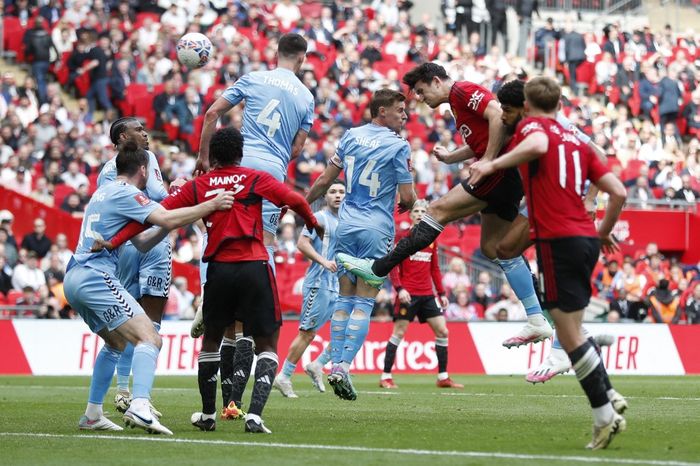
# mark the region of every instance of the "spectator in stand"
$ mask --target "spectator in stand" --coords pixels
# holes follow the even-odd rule
[[[53,185],[49,185],[49,184],[46,178],[42,176],[36,180],[36,185],[30,196],[37,201],[42,203],[53,208],[54,204],[54,200]]]
[[[42,16],[37,16],[34,21],[34,27],[26,32],[24,36],[25,53],[29,62],[31,63],[31,71],[37,84],[39,101],[42,104],[46,102],[46,77],[48,74],[51,52],[54,52],[58,57],[58,52],[48,32],[44,29]]]
[[[163,92],[155,96],[153,100],[153,108],[155,112],[155,129],[162,129],[164,123],[169,123],[175,116],[175,112],[179,97],[175,81],[171,79],[164,83]]]
[[[173,281],[173,286],[170,292],[177,294],[178,317],[181,319],[190,319],[194,318],[194,314],[192,306],[194,299],[194,294],[187,289],[188,283],[186,277],[176,277]]]
[[[51,281],[52,279],[58,282],[63,282],[65,276],[66,268],[66,264],[63,263],[60,256],[57,254],[52,254],[47,257],[48,259],[48,266],[46,267],[44,272],[47,284],[51,286],[55,285],[55,281],[53,284]]]
[[[506,294],[506,298],[496,302],[487,308],[485,312],[485,320],[489,320],[492,321],[497,320],[497,316],[503,308],[507,313],[507,321],[524,321],[528,319],[522,304],[511,288],[504,284],[504,287],[507,287]]]
[[[122,101],[126,98],[126,89],[133,81],[132,72],[129,61],[125,59],[121,59],[116,62],[116,66],[113,66],[111,73],[109,84],[112,102],[116,103]]]
[[[18,263],[13,270],[12,279],[13,288],[17,290],[23,290],[27,287],[31,287],[34,291],[38,290],[41,285],[47,285],[43,271],[38,266],[38,257],[35,251],[29,251],[26,256],[26,264]]]
[[[4,253],[5,247],[3,244],[0,244],[0,293],[7,295],[8,292],[13,288],[12,283],[12,274],[13,270],[8,263]]]
[[[641,108],[644,114],[647,118],[651,119],[651,113],[655,106],[658,104],[660,91],[659,84],[658,71],[653,67],[648,67],[643,77],[640,81],[639,88],[639,92],[641,100]]]
[[[69,194],[64,200],[64,201],[60,207],[63,211],[67,212],[74,217],[78,218],[82,218],[84,213],[85,205],[81,200],[78,194],[74,192]]]
[[[656,323],[677,324],[681,318],[680,298],[677,293],[673,292],[669,287],[669,281],[665,279],[661,279],[656,287],[651,290],[649,294],[649,304],[652,320]]]
[[[163,14],[160,19],[160,22],[163,28],[167,32],[171,32],[177,36],[184,34],[188,24],[187,13],[179,6],[177,2],[172,2],[167,10]]]
[[[448,271],[443,275],[443,286],[447,295],[454,297],[456,289],[469,290],[471,287],[471,282],[467,273],[466,265],[463,259],[459,257],[455,257],[451,259],[448,267]]]
[[[608,53],[613,57],[613,61],[617,62],[621,56],[624,51],[623,41],[620,38],[620,31],[616,25],[609,25],[604,29],[604,33],[606,37],[606,41],[603,45],[603,51]]]
[[[194,88],[188,87],[185,91],[183,96],[179,98],[176,102],[174,110],[175,117],[179,131],[185,134],[192,134],[194,131],[194,120],[202,114],[203,107],[201,97]]]
[[[304,145],[304,148],[296,160],[295,169],[295,182],[298,188],[309,188],[311,185],[312,176],[321,174],[325,169],[327,162],[323,152],[318,150],[317,144],[311,138],[307,138]]]
[[[527,57],[527,48],[530,38],[530,34],[532,30],[532,17],[535,12],[539,18],[538,0],[518,0],[516,3],[516,8],[519,24],[519,39],[517,52],[518,56],[523,58]]]
[[[555,49],[553,45],[560,37],[560,32],[555,29],[553,17],[547,18],[544,26],[536,31],[534,40],[536,51],[535,64],[539,69],[543,69],[554,57]]]
[[[622,273],[617,275],[613,281],[612,288],[618,292],[619,297],[623,296],[626,301],[628,310],[627,312],[621,312],[621,316],[640,320],[646,316],[646,312],[640,312],[645,308],[645,304],[643,300],[647,280],[645,276],[637,273],[633,265],[630,261],[625,261],[623,265]]]
[[[490,297],[487,293],[487,286],[483,283],[477,283],[473,288],[470,298],[470,302],[480,305],[482,309],[486,309],[491,301]]]
[[[81,185],[89,185],[89,179],[84,173],[80,172],[80,166],[77,161],[73,160],[68,165],[68,170],[61,175],[61,179],[63,183],[77,191]]]
[[[686,174],[681,176],[682,184],[681,189],[676,192],[674,198],[678,200],[683,200],[690,203],[696,203],[700,198],[700,194],[692,186],[692,179],[690,175]]]
[[[146,61],[144,66],[137,72],[136,82],[140,84],[146,84],[151,91],[154,86],[161,84],[163,81],[163,75],[159,71],[157,67],[157,58],[154,56],[149,56]]]
[[[29,196],[31,193],[31,176],[23,166],[18,166],[19,159],[16,157],[11,157],[10,160],[15,160],[15,167],[10,166],[4,169],[3,168],[1,179],[5,187],[24,195]]]
[[[469,293],[465,288],[461,288],[456,294],[455,302],[450,303],[445,311],[445,318],[449,321],[472,321],[479,320],[479,318],[476,307],[469,302]]]
[[[596,83],[600,86],[607,88],[615,82],[618,70],[618,66],[614,61],[614,57],[609,52],[605,52],[599,62],[595,66]]]
[[[684,109],[683,116],[686,120],[689,133],[695,136],[700,136],[700,87],[691,93],[691,100]]]
[[[569,85],[576,96],[579,92],[577,78],[577,67],[584,62],[586,58],[585,53],[586,45],[583,35],[573,29],[573,23],[570,19],[566,24],[565,28],[565,32],[560,43],[560,47],[559,52],[560,60],[566,64],[569,71]]]
[[[596,276],[595,283],[598,293],[607,299],[612,299],[614,294],[613,289],[613,284],[620,273],[618,261],[613,259],[609,261],[604,269]]]
[[[286,255],[289,259],[293,259],[297,250],[296,244],[295,231],[295,224],[287,223],[281,226],[281,230],[277,244],[277,251]]]
[[[660,80],[658,87],[658,99],[660,119],[660,123],[662,128],[671,123],[675,129],[680,107],[683,102],[683,86],[678,79],[678,70],[676,66],[672,65],[668,67],[665,77]]]
[[[290,30],[294,24],[301,19],[301,12],[298,6],[290,0],[283,0],[275,6],[273,12],[274,15],[280,23],[283,30]]]
[[[22,248],[36,253],[39,259],[43,259],[49,251],[52,244],[50,239],[45,235],[46,229],[46,224],[44,220],[40,218],[34,219],[34,229],[32,233],[25,235],[21,244]]]
[[[175,146],[171,146],[170,151],[170,158],[173,159],[173,154],[175,154],[172,164],[171,177],[172,179],[183,178],[190,178],[195,168],[195,162],[194,158],[189,156],[186,152],[180,150]]]
[[[90,81],[90,86],[86,95],[89,105],[88,119],[91,121],[98,102],[103,110],[110,110],[113,108],[108,95],[109,80],[108,69],[111,57],[109,37],[102,35],[95,45],[95,37],[89,39],[88,50],[85,57],[87,61],[78,68],[77,73],[81,75],[89,71]]]
[[[686,316],[686,320],[688,324],[700,324],[700,282],[695,282],[691,293],[684,304],[683,308]]]
[[[627,202],[631,204],[637,204],[643,208],[648,208],[648,201],[655,199],[653,192],[649,186],[649,179],[645,176],[639,176],[636,180],[635,185],[628,190]]]

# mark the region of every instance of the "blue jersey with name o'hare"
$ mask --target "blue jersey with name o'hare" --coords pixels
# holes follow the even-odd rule
[[[347,131],[342,138],[331,162],[344,169],[346,181],[346,195],[339,212],[339,223],[370,229],[394,238],[394,210],[397,186],[401,184],[409,184],[414,181],[409,169],[410,157],[410,148],[408,142],[389,128],[371,123]]]
[[[315,215],[320,225],[324,227],[324,237],[320,238],[315,232],[304,228],[302,234],[310,238],[313,248],[327,260],[335,260],[336,244],[336,230],[338,223],[338,217],[328,210],[324,209],[315,213]],[[327,270],[322,266],[316,262],[312,261],[306,274],[303,284],[303,288],[318,288],[338,292],[338,279],[336,274]]]
[[[98,253],[91,253],[90,251],[95,239],[110,239],[132,219],[143,224],[149,215],[158,208],[159,204],[151,200],[141,191],[133,185],[120,181],[114,181],[102,185],[92,196],[86,208],[82,224],[78,246],[68,267],[69,269],[77,263],[94,269],[114,275],[117,267],[118,254],[105,251]]]
[[[267,71],[251,72],[241,77],[235,84],[224,91],[222,97],[235,106],[245,99],[245,108],[243,114],[242,134],[244,138],[243,159],[242,164],[251,168],[262,169],[259,165],[249,165],[251,157],[263,160],[275,168],[266,170],[280,181],[284,179],[291,154],[294,138],[300,129],[308,132],[313,124],[314,112],[314,100],[311,93],[291,70],[281,68]]]

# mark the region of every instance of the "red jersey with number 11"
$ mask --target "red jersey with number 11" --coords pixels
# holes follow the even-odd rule
[[[540,131],[549,138],[548,152],[539,158],[519,167],[525,190],[529,214],[530,232],[530,239],[552,239],[570,237],[597,237],[598,235],[593,222],[587,213],[583,203],[584,187],[587,179],[595,182],[610,171],[598,159],[590,148],[579,140],[574,133],[564,128],[554,119],[543,117],[527,117],[520,122],[515,133],[513,147],[530,135]]]

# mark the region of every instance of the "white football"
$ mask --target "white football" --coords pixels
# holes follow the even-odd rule
[[[180,63],[190,69],[194,69],[199,68],[207,64],[213,53],[213,47],[211,41],[204,35],[200,33],[188,33],[181,37],[176,46],[177,57]]]

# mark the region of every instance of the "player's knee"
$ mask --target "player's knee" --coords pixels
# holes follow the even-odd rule
[[[447,327],[439,327],[435,329],[435,336],[436,338],[447,339],[449,335],[449,333]]]
[[[480,247],[482,252],[488,259],[493,260],[500,256],[497,255],[497,244],[491,241],[482,241]]]
[[[496,257],[499,259],[512,259],[518,255],[510,244],[503,242],[499,242],[496,248]]]
[[[300,330],[299,335],[305,343],[309,344],[314,339],[316,335],[316,331],[312,329],[308,329],[310,330]]]

